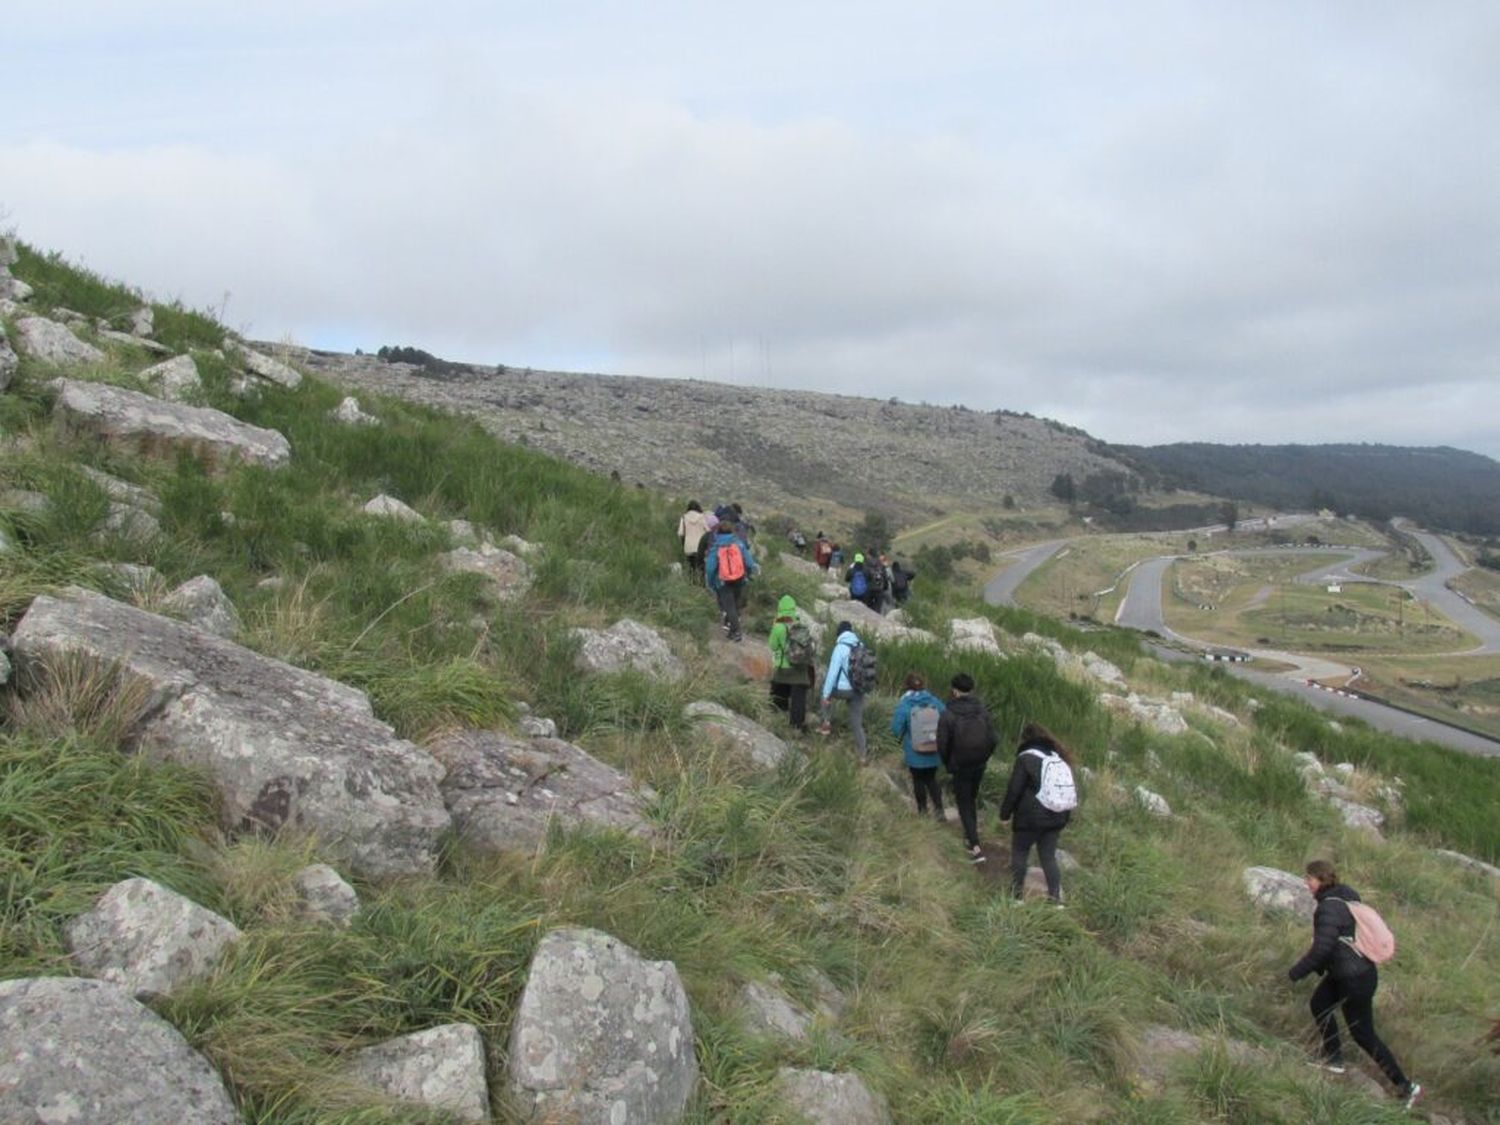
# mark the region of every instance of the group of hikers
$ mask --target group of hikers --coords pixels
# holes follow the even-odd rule
[[[1340,878],[1331,862],[1319,859],[1306,865],[1305,885],[1316,901],[1311,947],[1287,973],[1293,983],[1315,972],[1322,978],[1308,1003],[1321,1040],[1320,1067],[1338,1075],[1345,1070],[1337,1013],[1342,1009],[1350,1037],[1374,1060],[1409,1110],[1424,1088],[1409,1078],[1374,1029],[1373,1000],[1378,984],[1378,964],[1394,952],[1394,942],[1380,917]],[[968,862],[988,862],[979,838],[978,799],[983,777],[1000,740],[971,675],[961,671],[950,678],[946,700],[932,693],[920,672],[907,672],[890,721],[890,733],[900,740],[917,813],[946,823],[940,769],[948,774]],[[1063,907],[1058,842],[1078,805],[1077,764],[1069,747],[1040,723],[1023,724],[998,818],[1010,824],[1009,889],[1014,900],[1024,899],[1031,853],[1035,849],[1050,905]],[[750,550],[751,533],[737,504],[724,506],[709,521],[694,502],[678,527],[685,546],[697,523],[686,518],[696,512],[703,522],[694,568],[716,594],[729,638],[740,641],[744,585],[759,569]],[[834,628],[834,641],[819,688],[818,735],[831,735],[835,703],[846,703],[849,732],[860,765],[872,759],[863,722],[865,699],[878,689],[877,656],[846,619]],[[818,646],[792,595],[780,596],[768,638],[771,660],[770,697],[795,731],[806,734],[808,695],[818,681]],[[846,581],[860,568],[867,575],[886,563],[856,553]]]

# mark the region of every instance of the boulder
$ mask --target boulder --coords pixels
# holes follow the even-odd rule
[[[50,512],[52,506],[49,498],[43,493],[27,489],[6,489],[0,496],[0,510],[22,513],[27,515],[44,516]]]
[[[1243,885],[1246,893],[1259,908],[1272,912],[1288,914],[1308,920],[1312,919],[1316,903],[1301,877],[1275,868],[1257,866],[1244,869],[1242,876]]]
[[[656,793],[646,787],[638,787],[629,776],[593,758],[580,748],[557,738],[516,738],[494,731],[462,731],[442,736],[428,749],[448,770],[440,788],[461,841],[481,851],[534,851],[545,839],[549,824],[555,819],[566,827],[608,828],[643,836],[651,831],[644,812]]]
[[[952,619],[949,623],[950,646],[953,650],[961,652],[974,652],[998,656],[1003,655],[1003,651],[997,641],[993,624],[988,619],[980,617],[968,619]]]
[[[1134,796],[1137,802],[1148,812],[1154,816],[1162,818],[1169,818],[1173,815],[1169,804],[1162,796],[1142,786],[1137,786],[1134,791]]]
[[[739,994],[738,1010],[745,1026],[754,1034],[780,1037],[805,1043],[810,1037],[812,1016],[772,984],[753,981],[744,985]]]
[[[516,534],[507,534],[500,539],[498,545],[525,559],[536,557],[542,552],[542,545],[528,541]]]
[[[820,597],[831,601],[848,599],[848,590],[846,586],[836,582],[825,582],[819,585],[818,592]]]
[[[159,522],[153,514],[145,510],[121,503],[111,503],[104,519],[95,535],[96,540],[111,534],[134,543],[146,542],[162,533]]]
[[[186,581],[170,592],[161,602],[161,612],[221,637],[233,638],[239,630],[240,622],[236,608],[215,579],[206,575],[200,575]]]
[[[237,1125],[242,1119],[221,1079],[176,1029],[118,985],[103,981],[55,977],[0,981],[0,1120],[17,1123],[143,1125],[172,1122],[184,1125]]]
[[[1327,801],[1339,814],[1346,826],[1372,832],[1378,836],[1385,822],[1385,815],[1377,809],[1337,796],[1330,796]]]
[[[229,945],[241,938],[241,931],[228,920],[165,887],[144,878],[131,878],[111,886],[90,911],[74,918],[64,926],[64,942],[75,963],[88,975],[120,985],[141,999],[170,993],[177,985],[210,972]]]
[[[27,316],[17,321],[15,327],[19,350],[26,355],[46,363],[64,366],[102,363],[105,358],[104,353],[94,346],[79,339],[66,325],[38,316]]]
[[[1324,774],[1324,769],[1321,761],[1316,755],[1308,751],[1301,751],[1293,754],[1293,760],[1298,770],[1306,777],[1310,775],[1319,776]]]
[[[142,305],[131,314],[129,322],[129,332],[136,337],[148,337],[154,334],[154,308],[149,305]]]
[[[1050,655],[1059,668],[1070,664],[1073,660],[1072,654],[1057,640],[1031,632],[1026,632],[1022,638],[1022,642],[1028,646],[1041,649]]]
[[[19,358],[10,343],[3,326],[0,326],[0,392],[8,389],[19,367]]]
[[[290,447],[285,437],[276,431],[251,426],[215,409],[171,403],[119,387],[62,379],[52,383],[58,394],[53,414],[67,429],[143,455],[175,456],[178,451],[188,452],[213,470],[238,461],[269,468],[281,468],[290,461]]]
[[[1454,851],[1443,849],[1435,849],[1435,854],[1449,861],[1471,870],[1491,877],[1500,880],[1500,868],[1470,856]]]
[[[148,565],[124,563],[99,563],[93,568],[102,578],[106,593],[124,595],[133,603],[149,602],[164,596],[166,589],[165,581],[156,569]]]
[[[220,637],[81,589],[70,587],[57,596],[37,596],[13,636],[18,675],[24,685],[46,684],[50,668],[71,657],[100,674],[112,669],[144,689],[148,698],[131,737],[146,760],[166,760],[205,771],[217,784],[223,821],[231,829],[269,831],[285,829],[316,836],[321,857],[370,877],[431,871],[439,836],[450,824],[438,787],[443,772],[438,763],[374,718],[363,692],[252,652]]]
[[[681,1118],[697,1083],[698,1073],[688,999],[673,963],[647,961],[617,939],[593,929],[560,929],[547,934],[536,949],[509,1041],[509,1089],[522,1111],[542,1120],[565,1120],[583,1125],[630,1123],[669,1125]]]
[[[147,368],[140,372],[139,378],[159,396],[170,401],[184,401],[200,390],[203,384],[195,362],[190,355],[180,355],[171,359]]]
[[[453,1023],[394,1038],[358,1051],[348,1067],[351,1080],[395,1099],[451,1115],[456,1121],[482,1123],[489,1120],[489,1101],[484,1044],[479,1030],[470,1024]]]
[[[689,703],[684,710],[685,716],[706,736],[742,753],[758,766],[769,769],[777,767],[792,751],[788,744],[759,724],[714,702],[703,700]]]
[[[878,613],[862,603],[846,599],[832,602],[827,610],[830,621],[848,620],[862,640],[881,641],[914,641],[937,643],[937,637],[929,631],[900,624]]]
[[[723,678],[756,683],[766,683],[772,674],[771,652],[768,645],[757,639],[749,639],[735,642],[722,635],[715,635],[708,640],[709,664],[723,673]]]
[[[475,573],[485,578],[497,599],[507,602],[519,599],[530,589],[533,581],[532,571],[524,560],[507,550],[486,544],[475,549],[460,547],[439,556],[437,561],[446,570],[457,573]]]
[[[556,721],[549,719],[528,714],[521,717],[518,722],[521,732],[529,738],[538,739],[547,739],[556,738],[558,733]]]
[[[459,546],[477,548],[484,544],[489,544],[491,540],[488,532],[482,531],[469,521],[461,519],[446,520],[444,526],[448,529],[454,543]]]
[[[833,1021],[840,1019],[846,1010],[848,1001],[845,995],[825,973],[813,967],[806,967],[801,974],[812,994],[813,1005],[819,1015],[828,1020]]]
[[[310,865],[300,870],[293,876],[292,883],[298,899],[300,917],[307,922],[330,925],[336,928],[347,928],[361,907],[357,892],[329,865],[319,863]]]
[[[0,235],[0,273],[8,273],[10,267],[20,259],[13,238],[8,235]]]
[[[242,365],[245,370],[251,374],[290,390],[296,389],[300,384],[302,377],[299,372],[276,359],[232,341],[226,341],[226,348]]]
[[[377,426],[381,424],[378,417],[365,413],[361,408],[357,399],[353,396],[346,396],[329,414],[332,419],[343,424],[355,426]]]
[[[891,1118],[888,1106],[884,1099],[870,1090],[858,1075],[851,1073],[835,1073],[804,1069],[782,1068],[777,1072],[776,1087],[782,1103],[801,1119],[814,1125],[890,1125]]]
[[[32,286],[22,280],[0,273],[0,299],[12,304],[27,301],[33,296],[34,290]]]
[[[408,522],[421,522],[425,519],[421,514],[400,500],[382,493],[373,498],[364,505],[362,510],[365,514]]]
[[[821,579],[825,576],[826,572],[814,562],[810,560],[789,552],[781,552],[779,556],[781,564],[794,573],[808,577]]]
[[[1134,722],[1142,724],[1159,733],[1172,735],[1185,733],[1190,729],[1180,712],[1169,704],[1132,693],[1126,696],[1105,693],[1098,696],[1098,703],[1115,714]]]
[[[1135,1079],[1142,1092],[1152,1096],[1162,1093],[1172,1072],[1179,1066],[1215,1044],[1215,1040],[1178,1029],[1156,1025],[1144,1027],[1135,1051],[1136,1062]],[[1249,1044],[1234,1039],[1223,1039],[1222,1048],[1232,1061],[1245,1064],[1255,1063],[1263,1054]]]
[[[606,630],[575,628],[569,634],[579,641],[579,650],[575,660],[576,669],[586,674],[610,674],[634,669],[658,678],[679,679],[685,674],[685,667],[673,654],[664,639],[651,628],[628,618],[623,618]]]
[[[110,499],[119,503],[152,513],[160,512],[161,500],[153,493],[146,489],[86,465],[77,465],[78,470],[91,481],[105,492]]]
[[[1126,683],[1124,675],[1118,667],[1111,662],[1099,656],[1091,651],[1087,651],[1080,657],[1083,668],[1090,677],[1101,683],[1111,686],[1122,686]]]
[[[110,328],[105,321],[97,321],[95,330],[97,335],[101,340],[132,348],[136,348],[160,355],[172,356],[172,349],[156,341]]]

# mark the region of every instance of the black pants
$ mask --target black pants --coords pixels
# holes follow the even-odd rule
[[[716,593],[717,601],[725,623],[728,628],[729,637],[733,640],[741,639],[740,611],[743,599],[744,579],[734,582],[725,582],[720,585]]]
[[[982,763],[976,766],[960,767],[951,771],[953,780],[954,797],[958,810],[965,842],[971,848],[978,846],[977,821],[977,797],[986,766]]]
[[[1336,1012],[1341,1004],[1351,1037],[1375,1062],[1393,1085],[1404,1091],[1409,1082],[1389,1049],[1376,1033],[1373,1021],[1373,1000],[1378,984],[1378,972],[1373,967],[1368,971],[1351,979],[1336,981],[1331,974],[1325,975],[1311,996],[1309,1006],[1322,1037],[1324,1060],[1337,1063],[1342,1061],[1342,1052]]]
[[[1035,844],[1038,854],[1039,862],[1045,876],[1048,896],[1054,902],[1061,901],[1060,874],[1056,856],[1057,843],[1062,828],[1036,830],[1013,829],[1010,862],[1012,882],[1012,891],[1015,898],[1022,899],[1031,848]]]
[[[806,706],[809,686],[805,681],[800,683],[780,683],[772,681],[770,685],[770,694],[773,705],[778,709],[788,713],[791,725],[795,730],[802,731],[806,730]]]
[[[936,766],[926,768],[908,767],[912,782],[913,791],[918,811],[922,813],[928,812],[929,799],[933,810],[940,818],[944,811],[940,785],[937,776],[938,771]]]

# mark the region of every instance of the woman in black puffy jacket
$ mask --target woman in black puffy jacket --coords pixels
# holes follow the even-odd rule
[[[1023,729],[1000,814],[1001,822],[1013,820],[1011,855],[1012,894],[1019,901],[1023,896],[1031,849],[1035,845],[1051,903],[1061,905],[1060,871],[1056,856],[1058,837],[1070,819],[1070,811],[1052,811],[1038,801],[1044,759],[1051,754],[1059,755],[1072,771],[1075,765],[1071,752],[1058,738],[1039,723],[1027,723]]]
[[[1355,919],[1347,904],[1361,899],[1353,889],[1340,883],[1332,862],[1317,859],[1307,865],[1305,883],[1316,900],[1313,942],[1306,954],[1287,972],[1293,983],[1316,971],[1323,975],[1310,1000],[1310,1009],[1322,1037],[1323,1067],[1336,1074],[1345,1072],[1336,1013],[1341,1004],[1351,1037],[1374,1060],[1410,1108],[1423,1091],[1420,1084],[1410,1081],[1385,1043],[1377,1036],[1373,1021],[1373,1000],[1378,984],[1378,967],[1354,949]]]

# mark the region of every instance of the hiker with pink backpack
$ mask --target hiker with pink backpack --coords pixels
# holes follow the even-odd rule
[[[1058,839],[1078,802],[1073,756],[1066,746],[1040,723],[1027,723],[1023,729],[1000,815],[1001,822],[1012,821],[1011,869],[1013,897],[1022,900],[1031,849],[1035,845],[1051,903],[1062,906],[1060,871],[1056,856]]]
[[[1390,959],[1396,949],[1393,935],[1380,917],[1353,889],[1339,882],[1335,866],[1328,860],[1314,860],[1306,866],[1305,884],[1317,903],[1313,921],[1315,935],[1308,951],[1287,973],[1293,983],[1316,971],[1323,977],[1311,996],[1309,1007],[1322,1038],[1322,1067],[1332,1073],[1345,1073],[1337,1016],[1341,1005],[1351,1037],[1378,1065],[1409,1109],[1422,1093],[1421,1085],[1408,1079],[1389,1049],[1376,1033],[1373,1020],[1373,1000],[1378,984],[1378,964]]]

